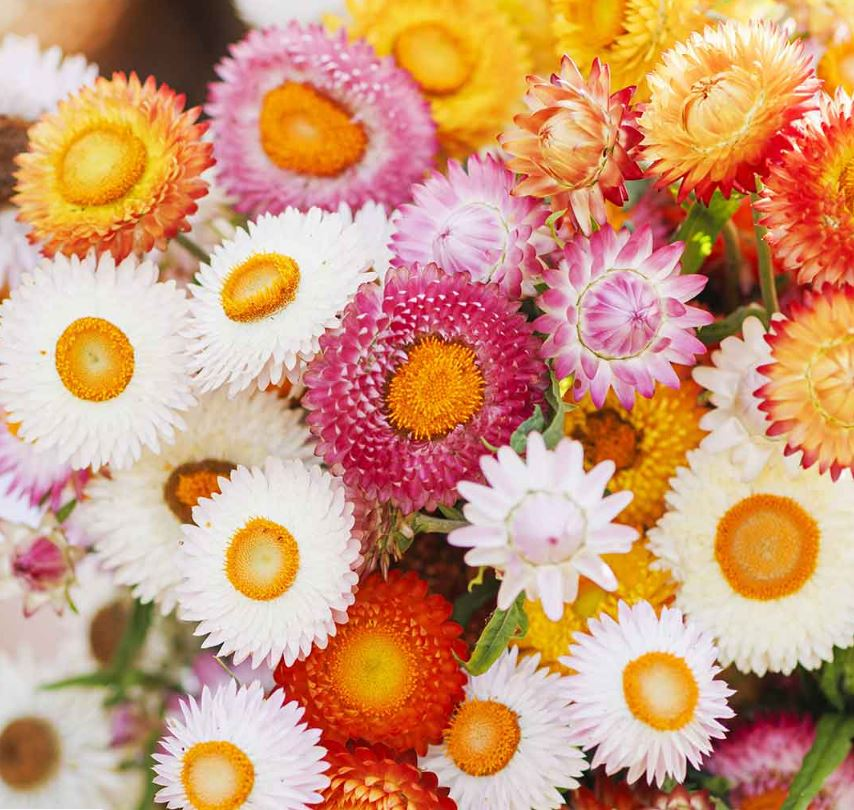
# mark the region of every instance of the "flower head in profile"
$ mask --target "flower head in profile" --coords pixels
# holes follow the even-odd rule
[[[620,492],[604,497],[604,491],[614,472],[614,463],[606,460],[585,474],[582,444],[564,438],[552,452],[546,449],[542,436],[535,432],[528,435],[527,452],[524,462],[509,445],[499,449],[497,458],[486,454],[480,459],[486,485],[463,480],[458,486],[459,494],[468,501],[463,512],[471,525],[452,531],[448,539],[452,545],[470,548],[465,560],[471,566],[493,566],[503,579],[498,594],[498,607],[506,611],[521,593],[540,601],[547,616],[555,622],[562,616],[564,605],[576,599],[582,574],[607,591],[617,588],[616,576],[602,559],[603,553],[627,553],[638,533],[632,528],[612,522],[631,500],[631,492]]]
[[[633,154],[642,136],[636,125],[637,114],[629,105],[634,88],[625,88],[612,94],[609,67],[595,60],[586,81],[574,61],[565,55],[561,63],[561,72],[548,79],[529,77],[526,101],[531,112],[514,116],[516,128],[503,133],[498,140],[511,157],[507,166],[524,177],[514,188],[514,193],[539,197],[557,197],[560,202],[552,202],[553,209],[564,204],[574,224],[586,234],[591,232],[591,218],[601,225],[607,221],[605,199],[620,206],[629,198],[624,181],[640,178],[642,174]]]
[[[665,53],[650,77],[651,98],[639,121],[644,134],[643,156],[650,161],[649,174],[656,176],[661,187],[680,182],[679,201],[685,199],[692,191],[707,204],[717,188],[727,197],[733,190],[748,193],[756,189],[755,175],[766,175],[768,163],[788,145],[787,137],[794,132],[793,123],[815,106],[814,96],[819,88],[810,57],[800,41],[789,42],[786,32],[771,23],[728,21],[694,34]]]
[[[681,383],[671,364],[694,365],[695,357],[706,349],[695,336],[692,328],[712,322],[712,314],[685,304],[704,288],[707,278],[699,274],[680,275],[679,262],[684,247],[680,241],[654,251],[651,227],[644,227],[632,234],[626,229],[616,232],[608,225],[587,238],[581,235],[565,246],[559,267],[543,270],[547,288],[537,300],[544,314],[535,321],[535,329],[549,336],[543,346],[544,356],[554,358],[555,368],[560,378],[575,374],[574,393],[577,401],[589,390],[595,407],[602,407],[609,388],[613,388],[622,406],[631,409],[636,392],[651,398],[657,381],[676,389]]]
[[[846,285],[839,287],[826,286],[820,291],[804,291],[802,301],[792,304],[787,319],[775,319],[767,339],[771,347],[771,360],[757,369],[768,380],[755,392],[762,401],[759,406],[769,420],[767,435],[786,440],[786,454],[802,451],[801,463],[805,468],[817,463],[821,472],[829,471],[834,480],[846,469],[854,471],[854,392],[852,386],[854,369],[854,286]]]
[[[710,636],[674,608],[663,608],[658,616],[646,601],[633,606],[619,605],[617,621],[608,616],[590,621],[587,633],[578,635],[562,663],[576,673],[568,677],[566,693],[572,701],[570,712],[575,741],[587,748],[597,747],[591,763],[593,768],[603,764],[608,775],[628,767],[627,782],[632,783],[645,774],[646,782],[661,785],[668,776],[684,782],[688,763],[699,769],[703,756],[712,752],[712,740],[724,738],[726,731],[720,721],[734,716],[726,701],[732,693],[724,681],[715,676],[721,671],[715,660],[717,651]]]
[[[392,237],[395,265],[435,263],[448,273],[467,272],[474,281],[495,281],[513,297],[533,293],[532,278],[542,271],[531,236],[547,219],[548,210],[540,201],[530,197],[512,196],[513,174],[491,155],[472,155],[464,167],[456,161],[448,162],[447,175],[435,171],[425,182],[412,187],[413,203],[401,205],[395,217],[395,231]]]
[[[840,90],[833,98],[824,94],[820,97],[820,115],[805,119],[793,139],[793,148],[785,152],[765,178],[761,197],[756,206],[762,214],[761,222],[768,230],[766,238],[782,268],[791,272],[798,284],[811,285],[854,283],[854,100]]]
[[[141,255],[154,248],[165,248],[168,239],[190,228],[187,217],[196,211],[196,199],[207,193],[207,184],[200,176],[213,162],[212,145],[201,138],[208,125],[197,123],[199,108],[184,111],[184,99],[165,85],[158,86],[152,76],[142,83],[135,74],[115,73],[111,79],[99,78],[92,87],[85,87],[59,104],[57,110],[44,116],[29,132],[29,150],[19,156],[17,195],[12,199],[20,207],[20,219],[32,228],[31,238],[43,244],[44,253],[84,256],[91,248],[112,254],[118,261],[131,254]]]

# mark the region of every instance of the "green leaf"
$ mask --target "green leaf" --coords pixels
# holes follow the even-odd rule
[[[551,410],[551,419],[548,425],[542,433],[545,445],[549,449],[553,449],[564,436],[564,420],[567,406],[562,397],[560,382],[552,372],[550,376],[550,387],[546,394],[545,399]]]
[[[114,685],[117,676],[112,671],[106,670],[102,670],[96,672],[69,677],[61,680],[42,685],[40,688],[46,691],[52,691],[72,687],[104,687]]]
[[[442,516],[450,520],[464,520],[464,516],[461,510],[455,507],[441,504],[438,506],[438,510],[442,515]]]
[[[468,672],[473,675],[479,675],[487,671],[507,647],[511,639],[524,637],[527,630],[528,620],[523,608],[524,598],[524,592],[516,600],[507,611],[496,610],[492,615],[476,644],[468,661],[463,663]]]
[[[474,584],[470,583],[469,589],[455,600],[452,615],[452,620],[465,627],[469,622],[474,614],[484,605],[495,597],[499,584],[491,570],[489,572],[485,572],[480,582]]]
[[[767,329],[770,322],[768,315],[764,308],[754,305],[739,307],[724,318],[702,327],[697,330],[697,336],[705,345],[715,345],[725,338],[739,332],[745,319],[752,316],[760,319]]]
[[[517,454],[522,454],[526,447],[528,434],[534,431],[542,432],[546,426],[546,421],[540,406],[536,404],[533,415],[520,424],[518,428],[512,434],[510,440],[510,445]]]
[[[77,503],[76,499],[73,499],[61,506],[59,510],[55,513],[55,517],[58,523],[63,523],[68,518],[75,508]]]
[[[845,708],[846,698],[854,697],[854,646],[845,649],[835,648],[833,659],[822,666],[818,674],[818,682],[822,692],[833,707],[842,712]]]
[[[685,250],[681,259],[683,273],[696,273],[712,250],[713,246],[726,222],[732,217],[741,204],[743,197],[733,193],[730,199],[725,199],[720,191],[716,191],[712,198],[708,207],[700,201],[694,203],[688,215],[677,232],[675,239],[685,242]]]
[[[131,668],[134,660],[144,644],[153,617],[154,607],[153,601],[145,604],[135,599],[122,637],[109,668],[114,672],[120,674]]]
[[[851,749],[851,742],[854,735],[854,716],[847,716],[843,714],[825,714],[818,722],[814,743],[804,759],[801,768],[794,778],[781,810],[806,810],[812,800],[818,793],[827,778],[845,759]]]

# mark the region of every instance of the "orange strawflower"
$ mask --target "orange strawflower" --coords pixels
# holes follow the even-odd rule
[[[734,190],[746,193],[756,190],[756,174],[765,175],[768,161],[778,156],[788,143],[787,138],[794,130],[793,123],[817,105],[813,98],[820,86],[802,42],[789,42],[783,29],[766,22],[741,23],[731,20],[693,35],[664,54],[658,66],[650,76],[651,98],[639,121],[644,134],[643,155],[652,162],[649,171],[662,187],[681,181],[678,197],[680,203],[692,191],[706,203],[718,188],[727,197]]]
[[[767,339],[772,349],[772,362],[759,367],[758,371],[770,379],[755,393],[763,400],[759,407],[766,412],[771,423],[767,431],[769,436],[784,436],[787,441],[786,454],[802,451],[802,466],[808,468],[817,462],[822,473],[829,469],[834,480],[847,468],[854,470],[854,324],[854,286],[844,285],[840,287],[826,286],[819,291],[805,291],[802,302],[792,304],[788,319],[775,319]]]
[[[331,782],[324,792],[321,804],[317,805],[318,810],[456,810],[456,803],[448,797],[448,790],[439,786],[435,773],[419,770],[414,755],[395,756],[391,750],[381,745],[368,746],[354,745],[347,748],[335,743],[329,743],[326,758],[330,766],[327,775]]]
[[[600,224],[607,223],[606,200],[621,206],[628,198],[624,180],[637,179],[643,175],[632,154],[642,137],[636,126],[637,113],[629,106],[634,88],[628,87],[611,94],[610,67],[594,60],[586,81],[571,58],[563,57],[560,75],[553,75],[550,80],[535,76],[528,77],[528,91],[524,99],[531,112],[513,117],[516,127],[499,136],[500,145],[512,156],[507,162],[509,168],[523,175],[523,179],[514,187],[513,194],[557,198],[552,204],[554,209],[566,207],[575,225],[588,235],[591,230],[591,216]]]
[[[207,125],[198,123],[199,107],[184,111],[184,98],[150,77],[142,84],[135,74],[115,73],[111,79],[99,78],[93,87],[85,87],[59,104],[57,110],[43,117],[29,132],[28,151],[18,156],[17,193],[13,200],[20,209],[20,219],[31,227],[31,239],[42,244],[44,254],[85,255],[91,248],[112,254],[117,260],[166,246],[168,239],[191,228],[186,218],[197,210],[195,200],[207,193],[207,183],[200,178],[203,171],[213,164],[212,145],[201,140]]]
[[[793,139],[794,148],[784,153],[778,164],[771,167],[757,208],[763,213],[762,224],[768,228],[767,238],[780,265],[793,273],[798,283],[819,286],[823,283],[854,283],[854,111],[851,99],[840,90],[834,98],[821,95],[821,116],[805,120],[798,135]]]
[[[352,738],[385,744],[400,752],[411,748],[423,756],[429,744],[438,743],[453,709],[462,697],[466,676],[453,656],[466,657],[467,647],[459,638],[463,628],[449,620],[452,605],[440,595],[428,595],[426,583],[413,573],[390,572],[386,582],[376,573],[361,583],[346,624],[340,625],[325,649],[315,648],[306,659],[288,667],[280,664],[274,676],[289,698],[296,699],[306,708],[306,722],[323,730],[324,738],[343,743]]]

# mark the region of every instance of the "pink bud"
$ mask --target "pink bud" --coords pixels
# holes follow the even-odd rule
[[[39,536],[24,550],[16,552],[12,564],[12,568],[14,575],[25,581],[30,590],[45,591],[62,584],[70,572],[68,561],[60,548],[47,537]]]

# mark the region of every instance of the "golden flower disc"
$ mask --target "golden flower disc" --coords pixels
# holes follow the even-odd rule
[[[668,652],[653,651],[644,654],[630,662],[623,671],[623,689],[626,702],[632,714],[639,720],[659,731],[674,731],[682,728],[692,720],[699,701],[699,689],[695,676],[683,658]]]
[[[220,296],[223,309],[227,317],[235,322],[248,323],[264,319],[281,311],[295,299],[301,279],[298,263],[291,257],[275,253],[260,253],[253,255],[232,269],[225,281]]]
[[[727,581],[736,592],[749,599],[770,600],[786,597],[798,592],[812,576],[816,567],[820,544],[820,531],[813,517],[791,498],[768,494],[756,494],[743,499],[729,509],[718,523],[715,541],[715,557]]]
[[[368,139],[364,127],[341,105],[309,84],[287,82],[264,95],[259,120],[260,142],[268,158],[280,168],[297,173],[320,177],[335,177],[361,160],[367,147]]]
[[[282,595],[293,585],[299,569],[300,559],[298,544],[293,536],[284,526],[264,518],[253,518],[234,534],[227,549],[225,567],[227,577],[236,590],[248,598],[258,601],[270,601]]]
[[[444,26],[438,23],[426,22],[405,29],[398,34],[393,47],[393,54],[399,65],[409,72],[425,93],[429,95],[443,95],[458,91],[466,82],[472,73],[472,61],[463,42]]]
[[[219,477],[228,477],[236,465],[230,462],[213,459],[205,459],[198,462],[188,462],[178,466],[170,474],[164,486],[164,499],[169,508],[182,523],[192,523],[192,510],[199,500],[220,492],[218,481]]]
[[[208,741],[195,744],[184,754],[181,775],[181,780],[189,803],[196,810],[237,810],[244,805],[252,790],[255,780],[255,771],[251,759],[239,748],[229,741]]]
[[[57,341],[55,355],[55,366],[63,384],[69,392],[79,399],[95,402],[104,402],[119,396],[127,387],[133,377],[135,366],[135,355],[133,347],[124,332],[109,321],[95,317],[84,317],[74,321],[65,329]]]
[[[60,744],[55,732],[49,723],[39,717],[21,717],[13,720],[4,727],[0,733],[0,779],[15,791],[26,791],[34,789],[47,780],[55,771],[59,763],[60,753]]]
[[[517,750],[521,737],[517,714],[501,702],[490,700],[468,700],[461,704],[452,718],[444,736],[448,754],[462,771],[473,776],[489,776],[497,773],[507,766]]]

